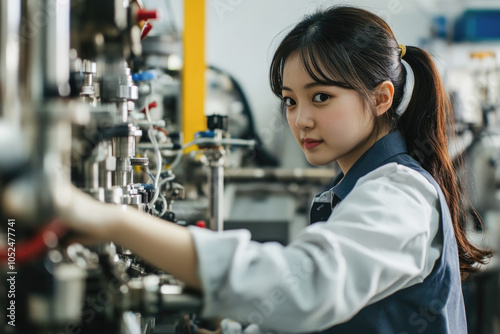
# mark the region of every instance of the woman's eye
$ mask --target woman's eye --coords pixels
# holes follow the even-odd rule
[[[313,101],[316,102],[324,102],[328,100],[330,96],[327,94],[323,93],[319,93],[315,95],[314,94]]]
[[[284,100],[283,98],[286,107],[291,107],[295,105],[297,103],[294,100],[289,97],[284,97]]]

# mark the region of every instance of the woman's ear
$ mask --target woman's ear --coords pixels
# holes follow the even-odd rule
[[[392,106],[393,101],[394,89],[394,84],[390,81],[386,80],[381,83],[376,87],[374,91],[376,113],[378,117],[382,115]]]

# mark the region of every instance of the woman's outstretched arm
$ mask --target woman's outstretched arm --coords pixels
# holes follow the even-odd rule
[[[198,264],[197,255],[191,233],[185,228],[138,211],[134,208],[112,204],[101,203],[69,184],[59,184],[55,192],[54,203],[57,218],[65,225],[93,239],[105,241],[110,241],[129,249],[135,254],[146,260],[151,264],[177,277],[193,288],[201,289],[200,281],[197,268]],[[3,209],[10,214],[20,217],[28,217],[30,213],[26,208],[26,198],[32,190],[21,183],[10,186],[2,200]]]

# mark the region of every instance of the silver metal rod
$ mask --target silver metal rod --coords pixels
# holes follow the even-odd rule
[[[99,188],[99,163],[94,161],[86,161],[84,165],[85,184],[85,188],[87,189],[91,189],[95,190]]]
[[[217,231],[223,231],[224,225],[223,216],[224,210],[223,203],[224,181],[224,169],[222,163],[216,162],[210,166],[209,181],[209,187],[210,195],[209,193],[210,203],[210,229]]]
[[[1,1],[0,4],[0,117],[3,117],[12,124],[20,125],[21,119],[19,96],[19,32],[21,17],[21,4],[20,0],[12,0],[10,1]]]
[[[19,37],[20,47],[20,62],[25,65],[21,70],[21,98],[23,102],[28,101],[36,107],[48,98],[69,95],[69,91],[70,27],[70,1],[48,0],[22,0],[22,18]]]
[[[140,149],[145,150],[153,150],[155,149],[153,144],[147,143],[140,143],[136,146]],[[161,150],[172,150],[174,147],[175,146],[171,143],[167,143],[163,144],[159,144],[158,147]]]
[[[300,169],[264,168],[240,168],[236,169],[228,169],[225,173],[225,178],[231,180],[231,182],[295,182],[328,184],[338,174],[339,170],[332,168],[310,168]]]

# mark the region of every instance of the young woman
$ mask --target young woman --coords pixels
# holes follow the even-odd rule
[[[250,241],[250,234],[244,230],[219,233],[197,228],[183,228],[129,209],[125,212],[115,206],[99,203],[74,190],[60,202],[60,218],[74,229],[123,245],[148,261],[204,292],[204,317],[227,317],[242,322],[253,322],[267,328],[288,332],[325,331],[335,333],[467,333],[460,279],[486,261],[490,254],[474,247],[466,239],[463,212],[453,168],[447,149],[447,125],[453,118],[437,71],[429,55],[419,48],[399,45],[384,20],[369,12],[351,7],[334,7],[306,17],[284,38],[273,58],[270,74],[272,90],[282,100],[291,130],[310,163],[320,166],[337,160],[342,170],[330,188],[315,198],[311,210],[311,224],[287,247],[274,243],[261,244]]]

